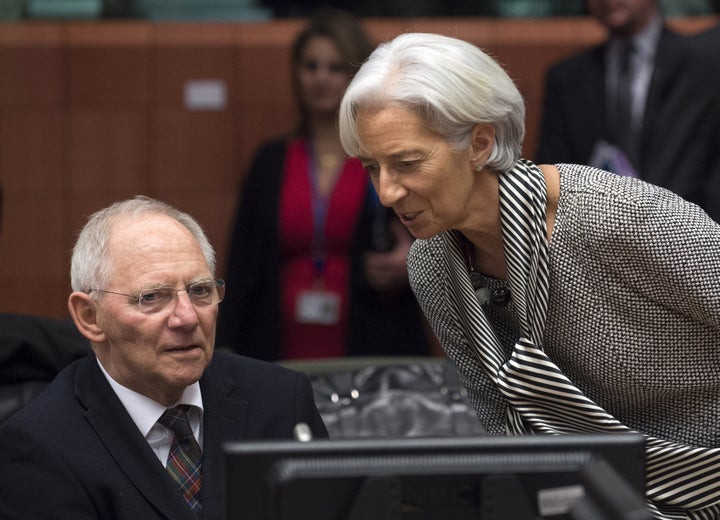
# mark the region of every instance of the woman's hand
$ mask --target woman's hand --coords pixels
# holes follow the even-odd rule
[[[408,286],[407,261],[407,255],[414,239],[396,218],[391,218],[389,222],[389,228],[394,238],[394,245],[392,249],[386,252],[366,252],[363,259],[366,278],[373,289],[380,292],[390,292],[402,289]]]

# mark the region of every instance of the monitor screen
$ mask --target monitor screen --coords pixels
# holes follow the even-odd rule
[[[225,520],[243,520],[466,520],[607,519],[644,518],[645,440],[640,434],[585,434],[552,436],[403,438],[369,438],[308,441],[259,441],[225,444]]]

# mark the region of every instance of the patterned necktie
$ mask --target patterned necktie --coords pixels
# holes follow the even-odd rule
[[[190,406],[186,405],[180,405],[176,407],[167,409],[158,422],[175,433],[168,458],[166,467],[171,477],[175,480],[182,495],[191,509],[198,514],[202,511],[202,505],[200,501],[201,479],[201,450],[193,434],[187,414]]]
[[[513,169],[499,175],[501,217],[507,262],[508,279],[521,324],[522,334],[508,359],[475,294],[466,266],[461,235],[454,231],[448,235],[452,245],[448,250],[449,272],[456,290],[449,293],[452,298],[457,298],[456,306],[470,343],[485,371],[508,400],[508,431],[513,434],[555,434],[600,432],[627,432],[631,430],[586,396],[545,353],[542,347],[549,295],[549,277],[547,231],[545,222],[546,186],[542,172],[533,164],[520,159]],[[665,520],[718,520],[720,516],[720,448],[687,446],[646,435],[647,466],[646,470],[648,506],[654,518]]]

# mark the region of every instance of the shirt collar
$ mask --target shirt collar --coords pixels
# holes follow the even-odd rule
[[[147,437],[150,430],[156,423],[167,407],[150,398],[128,388],[115,381],[105,369],[99,359],[97,359],[98,365],[114,391],[144,437]],[[185,388],[179,400],[173,406],[180,404],[191,405],[199,415],[201,423],[203,410],[202,397],[199,382],[196,382]]]
[[[661,33],[663,21],[661,16],[659,14],[654,16],[644,29],[634,36],[632,39],[639,53],[648,60],[653,60],[656,52],[657,46]]]
[[[643,57],[643,59],[651,62],[654,58],[663,27],[663,17],[657,13],[644,28],[629,39],[616,37],[611,39],[609,45],[611,54],[619,54],[621,49],[630,41],[633,45],[637,53]]]

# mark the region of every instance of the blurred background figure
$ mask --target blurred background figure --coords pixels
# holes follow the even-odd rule
[[[702,121],[700,99],[688,96],[685,80],[695,74],[688,69],[689,38],[671,31],[665,24],[658,0],[586,0],[587,12],[608,30],[608,38],[603,44],[568,58],[551,67],[546,75],[543,116],[536,159],[540,163],[581,163],[600,167],[622,175],[638,177],[671,190],[702,207],[715,219],[719,217],[718,202],[708,196],[707,186],[713,179],[717,144],[713,137],[713,125]],[[698,88],[713,89],[709,84]]]
[[[219,322],[219,345],[262,359],[324,358],[351,355],[420,355],[429,353],[427,328],[407,281],[406,258],[412,238],[391,212],[381,206],[359,161],[345,157],[337,132],[337,109],[349,80],[373,48],[358,19],[342,10],[326,9],[317,12],[297,37],[292,48],[292,80],[300,120],[294,132],[266,143],[258,149],[241,191],[234,226],[230,239],[226,279],[229,288]]]
[[[698,134],[702,135],[700,143],[708,156],[706,160],[710,174],[704,193],[704,207],[716,220],[720,221],[720,22],[709,29],[692,36],[690,40],[688,58],[688,73],[679,78],[680,85],[675,100],[676,107],[674,111],[679,117],[692,118],[694,122],[694,135],[677,137],[686,142]]]

